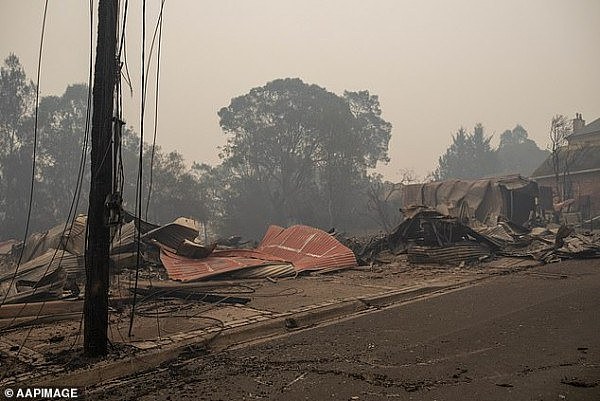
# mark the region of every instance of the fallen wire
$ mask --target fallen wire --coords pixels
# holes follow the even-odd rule
[[[156,321],[157,335],[160,341],[161,337],[160,326],[160,321],[158,313],[156,313]],[[152,286],[152,280],[150,277],[149,280],[150,286]]]
[[[269,294],[255,294],[254,297],[273,297],[288,296],[300,294],[304,292],[304,290],[296,287],[290,287],[282,290],[278,292]]]

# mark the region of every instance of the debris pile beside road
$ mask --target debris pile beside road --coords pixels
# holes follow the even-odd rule
[[[600,257],[600,233],[577,233],[572,227],[554,225],[529,229],[509,221],[500,221],[494,226],[486,226],[474,221],[471,227],[456,217],[444,215],[436,210],[422,206],[415,206],[405,210],[405,220],[390,234],[359,246],[354,246],[358,258],[369,263],[377,263],[381,254],[390,252],[394,255],[406,253],[410,262],[417,263],[432,263],[461,265],[480,262],[498,256],[528,258],[548,263],[574,258],[593,258]]]
[[[570,226],[550,225],[546,227],[527,228],[499,217],[493,226],[483,224],[478,220],[446,215],[435,209],[424,206],[412,206],[403,210],[405,218],[389,235],[379,234],[363,238],[349,237],[333,232],[329,233],[309,226],[295,225],[287,228],[271,225],[261,242],[254,246],[238,237],[232,237],[205,244],[199,238],[200,225],[195,220],[180,218],[161,227],[138,220],[126,214],[124,223],[114,229],[111,250],[111,272],[116,275],[131,273],[137,268],[139,247],[141,267],[140,277],[151,280],[188,282],[226,278],[231,279],[244,279],[293,277],[305,272],[326,272],[365,265],[390,263],[400,254],[405,254],[405,260],[414,264],[436,264],[461,266],[488,262],[499,257],[520,258],[547,263],[573,258],[600,258],[600,234],[577,232]],[[84,259],[86,216],[76,217],[72,227],[66,231],[64,225],[57,226],[46,232],[31,235],[24,244],[17,241],[7,241],[1,244],[0,273],[0,295],[9,303],[25,302],[79,295],[85,276]]]
[[[377,263],[382,253],[389,252],[396,255],[404,253],[408,254],[408,261],[414,263],[421,263],[460,264],[477,262],[489,258],[500,248],[497,242],[485,235],[481,234],[462,222],[458,218],[444,215],[436,210],[422,206],[416,206],[404,210],[406,219],[388,236],[378,237],[374,240],[365,244],[357,256],[368,263]]]
[[[87,216],[79,214],[71,224],[60,224],[45,232],[32,234],[23,242],[13,240],[3,243],[11,246],[4,246],[0,264],[0,297],[7,303],[28,302],[49,299],[57,299],[66,296],[78,296],[85,280],[85,264],[84,260]],[[137,260],[137,244],[138,228],[144,233],[157,227],[149,223],[134,221],[133,216],[126,214],[123,225],[114,229],[110,255],[112,273],[118,273],[125,269],[135,267]],[[145,245],[144,250],[144,258],[147,254]]]
[[[270,226],[260,244],[254,248],[243,248],[249,244],[241,241],[240,237],[232,237],[209,244],[201,244],[198,238],[200,225],[192,219],[180,218],[161,227],[132,220],[115,229],[111,249],[111,274],[130,272],[137,267],[138,235],[141,240],[139,246],[143,268],[141,278],[160,279],[168,278],[175,281],[187,282],[225,277],[232,278],[274,278],[295,276],[304,272],[327,272],[358,266],[354,253],[328,233],[312,227],[297,225],[287,228]],[[17,242],[10,242],[10,250],[6,245],[0,265],[0,294],[9,303],[60,298],[64,296],[78,295],[85,278],[84,252],[86,216],[79,216],[71,230],[65,230],[63,224],[44,233],[31,235],[24,245]],[[167,274],[160,274],[160,268]]]
[[[518,243],[509,244],[499,253],[503,255],[519,257],[529,257],[547,263],[557,262],[563,259],[577,259],[596,258],[600,257],[600,234],[586,233],[576,233],[573,229],[566,226],[561,226],[540,230],[534,230]]]
[[[199,280],[222,275],[229,273],[238,278],[256,278],[292,276],[305,271],[316,271],[323,272],[358,266],[353,252],[330,235],[322,230],[302,225],[295,225],[285,229],[278,226],[270,226],[258,247],[254,249],[229,249],[225,250],[215,249],[214,245],[208,248],[198,257],[191,257],[187,250],[190,244],[185,242],[177,251],[161,248],[161,260],[171,279],[185,282]]]

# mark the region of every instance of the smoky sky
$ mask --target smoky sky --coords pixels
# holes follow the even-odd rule
[[[412,169],[422,176],[436,168],[437,159],[451,141],[451,136],[461,125],[469,129],[480,121],[496,141],[503,131],[521,123],[542,148],[547,144],[549,121],[553,115],[582,113],[587,122],[600,117],[600,0],[481,0],[477,1],[331,0],[325,1],[243,0],[198,1],[194,0],[165,0],[157,142],[166,150],[179,150],[188,161],[218,163],[218,147],[226,140],[218,125],[217,111],[233,98],[276,78],[297,77],[340,94],[345,90],[367,90],[379,96],[384,118],[393,124],[389,164],[377,169],[390,179],[398,179],[400,169]],[[79,0],[49,1],[40,90],[42,95],[61,94],[69,83],[86,82],[90,49],[88,2]],[[11,52],[18,54],[30,79],[35,77],[44,1],[1,0],[0,5],[0,55],[3,59]],[[126,34],[127,59],[133,86],[133,95],[125,91],[125,116],[127,123],[139,131],[142,1],[130,1]],[[146,23],[148,51],[161,0],[148,0]],[[146,126],[153,126],[155,58],[151,59]]]

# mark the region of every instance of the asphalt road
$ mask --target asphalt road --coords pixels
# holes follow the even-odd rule
[[[89,399],[230,400],[439,400],[600,400],[600,260],[565,262],[533,269],[514,275],[497,277],[472,287],[372,313],[331,325],[304,330],[270,342],[172,364],[129,381],[126,385],[89,394]]]

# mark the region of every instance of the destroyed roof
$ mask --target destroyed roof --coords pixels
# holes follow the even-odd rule
[[[22,250],[21,264],[45,254],[50,249],[63,249],[75,255],[83,255],[85,247],[86,215],[79,215],[74,219],[72,228],[70,224],[61,223],[44,232],[35,233],[28,236],[23,246],[23,242],[13,242],[9,252],[15,259],[19,259]]]
[[[36,298],[43,299],[50,297],[58,297],[62,292],[64,283],[68,275],[78,275],[83,273],[83,257],[75,255],[63,250],[49,248],[41,255],[19,266],[19,269],[12,272],[6,273],[0,276],[0,296],[6,299],[5,303],[23,302],[27,300]]]
[[[562,150],[559,154],[559,165],[563,165],[566,159],[569,163],[570,174],[596,171],[600,170],[600,145],[591,145],[589,144],[585,146],[573,146],[561,148]],[[551,155],[532,173],[532,178],[548,178],[554,176],[554,171],[552,157]]]
[[[500,215],[512,218],[510,209],[502,191],[521,191],[525,193],[530,193],[532,198],[538,195],[538,188],[536,183],[519,175],[511,175],[507,176],[495,177],[474,180],[461,180],[457,179],[419,184],[404,185],[397,196],[403,209],[416,205],[423,205],[434,208],[444,215],[472,217],[483,223],[492,222],[494,225]],[[519,215],[527,216],[529,211],[519,211]],[[517,220],[523,220],[522,216]]]
[[[491,248],[495,248],[498,246],[487,237],[478,233],[470,227],[460,222],[457,218],[442,214],[434,209],[423,207],[414,207],[410,209],[409,217],[400,224],[389,237],[389,241],[399,243],[405,243],[413,241],[422,242],[441,247],[451,245],[464,240],[473,240],[483,244]]]
[[[184,240],[192,240],[198,236],[200,227],[198,223],[191,219],[180,217],[173,222],[149,231],[142,236],[142,239],[147,240],[154,240],[162,246],[168,248],[172,251],[177,251],[178,247],[186,241]]]
[[[161,249],[161,260],[168,273],[170,279],[185,282],[195,281],[238,270],[251,267],[263,266],[271,264],[281,264],[281,262],[264,260],[246,257],[234,256],[230,257],[222,256],[212,256],[200,259],[194,259],[176,254],[165,249]]]
[[[137,229],[138,225],[139,226],[141,233],[144,234],[151,230],[152,230],[157,228],[161,226],[139,219],[135,215],[125,210],[122,211],[123,217],[123,223],[127,223],[134,222]]]
[[[356,260],[352,251],[343,245],[332,236],[325,232],[312,227],[301,225],[295,225],[286,229],[278,226],[270,226],[264,238],[257,248],[262,253],[273,256],[292,263],[299,270],[304,270],[356,266]]]
[[[210,256],[199,259],[195,259],[179,255],[171,250],[163,248],[161,252],[161,260],[167,271],[170,278],[186,282],[204,279],[224,273],[251,268],[274,265],[261,271],[267,276],[280,275],[285,273],[312,270],[327,271],[357,266],[355,255],[350,249],[343,245],[329,234],[319,229],[301,225],[296,225],[285,229],[278,226],[270,226],[262,241],[256,249],[243,249],[221,250],[214,251]]]

